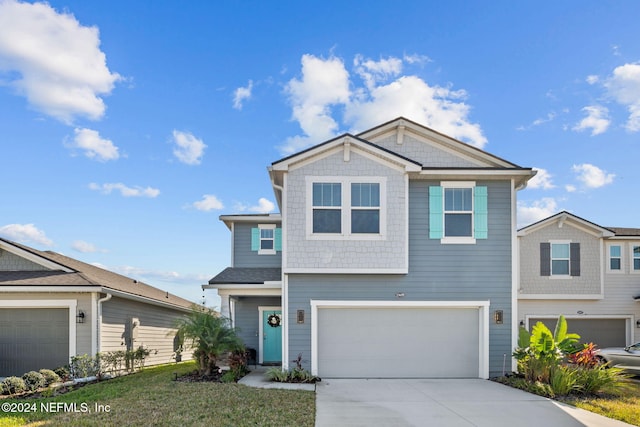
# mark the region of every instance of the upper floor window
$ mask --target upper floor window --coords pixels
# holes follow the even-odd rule
[[[476,186],[475,182],[459,181],[445,181],[439,186],[429,186],[429,238],[434,239],[441,239],[441,243],[475,243],[476,239],[486,239],[488,235],[488,195],[486,186]]]
[[[256,228],[251,228],[251,247],[252,251],[256,251],[260,255],[273,255],[282,250],[282,237],[281,228],[277,228],[275,224],[261,224]]]
[[[341,233],[342,213],[342,188],[341,183],[313,183],[313,233]]]
[[[614,271],[620,271],[622,264],[622,257],[621,259],[622,254],[621,245],[609,245],[609,270]]]
[[[633,266],[633,270],[636,271],[640,271],[640,246],[633,246],[632,248]]]
[[[340,239],[345,238],[368,239],[383,238],[385,230],[385,185],[386,181],[384,177],[356,177],[307,177],[308,201],[309,215],[307,221],[307,233],[309,237],[321,239]]]
[[[380,183],[351,183],[351,233],[379,233],[380,229]]]
[[[580,276],[580,243],[576,243],[565,241],[552,241],[550,242],[544,242],[540,243],[540,272],[541,276],[549,276],[559,278],[569,278],[573,276]]]

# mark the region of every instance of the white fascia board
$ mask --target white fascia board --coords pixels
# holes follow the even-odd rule
[[[218,295],[221,296],[235,297],[240,296],[282,296],[282,289],[278,288],[261,289],[259,288],[247,288],[243,289],[233,288],[228,288],[224,289],[218,289]]]
[[[522,183],[527,181],[536,174],[533,170],[525,169],[475,169],[457,168],[453,169],[445,168],[428,168],[420,171],[420,177],[432,179],[471,179],[493,180],[516,179],[516,189]]]
[[[91,287],[87,286],[0,286],[0,293],[18,292],[23,293],[79,293],[98,292],[102,292],[103,287],[95,286]]]
[[[615,236],[615,234],[609,230],[596,224],[587,221],[566,212],[561,215],[556,214],[544,219],[539,222],[525,227],[518,232],[518,236],[525,236],[543,228],[560,223],[563,225],[569,225],[577,229],[597,237],[602,237],[609,238]]]

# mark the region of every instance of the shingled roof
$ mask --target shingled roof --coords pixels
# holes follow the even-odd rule
[[[263,284],[266,282],[274,282],[281,281],[281,268],[242,268],[228,267],[213,278],[209,280],[209,284]]]
[[[94,286],[98,289],[103,288],[103,292],[110,290],[118,291],[127,294],[153,300],[158,302],[183,308],[190,308],[194,303],[185,299],[144,283],[139,281],[104,269],[63,255],[52,251],[41,251],[1,238],[0,241],[21,249],[48,261],[59,265],[71,271],[57,270],[27,271],[0,271],[0,286]]]

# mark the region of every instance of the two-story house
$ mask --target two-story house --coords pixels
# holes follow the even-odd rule
[[[281,216],[221,216],[232,232],[232,266],[213,278],[205,288],[215,288],[222,297],[222,312],[230,316],[247,345],[257,349],[259,362],[281,362],[286,369],[300,353],[305,367],[321,377],[487,377],[511,370],[511,352],[517,337],[517,287],[516,194],[536,172],[531,171],[401,117],[356,135],[345,134],[273,163],[268,169]],[[270,350],[273,343],[280,343],[280,355]]]
[[[628,228],[604,227],[564,211],[518,230],[521,263],[520,280],[518,291],[520,325],[529,328],[540,320],[553,330],[559,314],[566,317],[570,332],[578,333],[584,343],[593,342],[601,348],[615,346],[626,346],[640,341],[640,229]]]

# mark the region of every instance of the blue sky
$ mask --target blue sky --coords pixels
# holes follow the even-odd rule
[[[0,235],[42,250],[52,250],[141,280],[197,302],[203,296],[199,286],[229,265],[230,233],[217,217],[222,214],[278,211],[265,167],[285,155],[345,132],[359,132],[401,115],[523,166],[539,169],[539,174],[519,196],[518,215],[520,227],[564,209],[603,226],[640,227],[636,171],[640,154],[640,3],[635,1],[491,2],[456,1],[346,2],[278,2],[58,1],[35,3],[0,0],[0,128],[2,155],[0,165]],[[208,290],[207,305],[217,305],[217,299]]]

